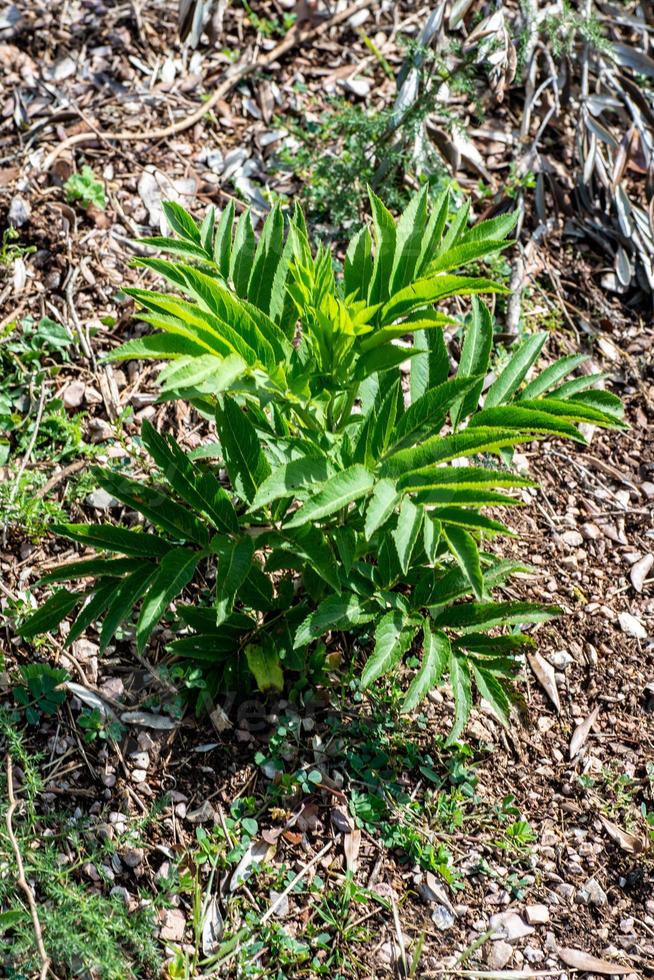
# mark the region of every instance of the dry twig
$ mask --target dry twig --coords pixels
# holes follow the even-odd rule
[[[18,879],[17,883],[26,896],[32,919],[36,942],[41,963],[40,980],[45,980],[49,970],[51,962],[44,945],[41,927],[34,894],[26,878],[20,848],[13,829],[13,815],[17,807],[17,802],[14,794],[13,783],[13,769],[11,756],[8,752],[6,760],[7,789],[9,804],[5,817],[7,833],[15,856],[18,872]]]

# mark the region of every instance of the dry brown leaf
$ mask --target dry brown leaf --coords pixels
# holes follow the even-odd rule
[[[569,747],[569,758],[573,760],[585,744],[592,727],[598,716],[601,706],[598,705],[585,720],[578,725],[575,729],[572,736]]]
[[[343,839],[343,845],[346,863],[346,869],[352,873],[356,872],[358,865],[358,859],[361,842],[361,831],[358,829],[353,829],[350,833],[345,835]]]
[[[527,654],[530,665],[537,679],[554,705],[558,714],[561,709],[554,668],[544,660],[544,659],[539,653],[535,652]]]
[[[254,869],[256,865],[260,864],[271,857],[275,850],[275,846],[270,844],[264,840],[261,840],[252,842],[233,873],[229,883],[229,891],[234,892],[247,879]]]
[[[631,583],[637,592],[642,593],[643,585],[654,565],[654,555],[648,554],[639,559],[631,568],[630,573]]]
[[[626,966],[596,957],[581,950],[570,948],[558,948],[558,954],[563,963],[572,968],[588,972],[597,973],[608,975],[620,975],[634,973],[633,966]]]
[[[649,840],[638,835],[624,830],[616,824],[604,816],[600,815],[600,821],[611,838],[618,843],[620,847],[628,853],[639,854],[647,850],[650,844]]]

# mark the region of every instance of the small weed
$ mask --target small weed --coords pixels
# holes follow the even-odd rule
[[[28,878],[36,896],[39,916],[47,951],[52,960],[52,970],[59,976],[76,976],[88,970],[101,980],[135,980],[159,974],[160,960],[152,937],[153,919],[151,910],[144,908],[129,911],[122,901],[110,898],[80,882],[78,878],[81,867],[88,862],[102,864],[102,853],[94,849],[89,835],[79,833],[68,814],[53,812],[48,814],[46,835],[36,811],[36,800],[43,787],[38,769],[39,758],[29,753],[12,715],[5,711],[0,714],[0,739],[14,760],[14,781],[18,767],[21,772],[20,787],[15,787],[21,803],[14,816],[13,826]],[[0,949],[0,967],[6,976],[25,977],[37,975],[39,963],[32,922],[16,888],[15,856],[6,833],[0,831],[0,932],[4,932]],[[6,778],[3,771],[0,775],[0,815],[3,825],[7,795]]]
[[[67,671],[59,668],[53,668],[47,664],[33,663],[20,666],[21,681],[13,687],[12,692],[15,699],[20,708],[25,714],[26,721],[32,725],[39,725],[42,715],[53,716],[66,698],[66,693],[60,686],[68,677]]]
[[[259,15],[253,10],[247,0],[241,0],[246,11],[248,19],[255,30],[265,38],[278,37],[283,37],[295,25],[296,17],[294,14],[284,13],[282,17],[272,17],[266,18]]]
[[[36,252],[36,246],[22,246],[18,243],[20,236],[18,231],[10,225],[2,232],[2,241],[0,244],[0,267],[6,268],[11,266],[15,260]]]
[[[95,177],[93,170],[86,164],[80,173],[71,174],[64,185],[67,202],[72,203],[78,203],[84,209],[91,205],[103,211],[106,206],[106,197],[103,182]]]

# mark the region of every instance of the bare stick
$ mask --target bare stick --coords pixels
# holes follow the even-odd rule
[[[262,926],[270,918],[299,881],[306,875],[311,868],[317,864],[320,860],[333,846],[333,841],[329,841],[308,863],[304,865],[287,886],[276,898],[272,904],[261,918],[260,923]]]
[[[17,806],[13,786],[13,771],[11,754],[7,753],[6,760],[7,788],[9,804],[5,817],[7,831],[18,869],[18,884],[25,894],[30,909],[38,952],[41,962],[40,980],[46,980],[51,961],[44,946],[41,927],[34,894],[26,879],[21,852],[13,829],[12,820]]]
[[[202,120],[233,87],[243,78],[269,66],[297,45],[320,36],[349,18],[360,9],[371,6],[371,0],[356,0],[351,5],[322,24],[307,31],[293,31],[272,50],[256,61],[237,65],[233,70],[227,72],[208,100],[188,116],[164,128],[144,131],[124,130],[115,132],[95,131],[76,134],[65,139],[54,148],[43,162],[42,170],[47,171],[61,153],[74,146],[99,139],[119,141],[143,141],[164,139],[186,130]]]

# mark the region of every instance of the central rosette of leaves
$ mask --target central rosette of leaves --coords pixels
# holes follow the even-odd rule
[[[505,723],[510,713],[516,657],[531,638],[514,627],[543,620],[558,612],[553,606],[492,600],[492,591],[523,565],[503,560],[484,548],[487,538],[510,531],[483,510],[519,503],[505,490],[534,485],[510,470],[512,446],[550,435],[584,442],[575,424],[620,425],[621,405],[614,396],[596,389],[594,375],[565,380],[584,357],[566,357],[529,379],[547,337],[534,334],[516,348],[481,400],[492,351],[493,317],[475,294],[507,291],[487,279],[451,273],[505,248],[515,218],[507,214],[470,228],[466,208],[450,219],[448,194],[429,207],[426,189],[415,196],[398,222],[371,193],[372,228],[359,231],[347,250],[341,279],[328,250],[312,251],[301,211],[286,222],[278,206],[271,211],[257,242],[248,212],[235,224],[231,205],[216,224],[213,209],[199,227],[181,207],[169,203],[165,214],[179,237],[144,240],[174,257],[139,261],[168,280],[176,294],[127,289],[145,311],[142,317],[160,332],[123,344],[114,357],[168,359],[160,377],[163,398],[185,399],[215,420],[218,439],[212,457],[192,458],[144,422],[143,443],[160,471],[154,484],[111,470],[98,471],[98,483],[149,522],[146,531],[107,526],[65,525],[57,529],[69,538],[122,557],[95,556],[49,574],[48,581],[90,578],[93,584],[76,594],[62,588],[22,628],[26,636],[50,627],[81,604],[67,642],[98,621],[103,648],[139,606],[135,640],[140,651],[182,590],[196,600],[175,607],[182,635],[169,646],[172,653],[202,665],[210,690],[281,689],[286,670],[305,674],[325,661],[325,634],[346,631],[368,655],[360,678],[366,687],[394,668],[412,646],[421,657],[402,706],[409,711],[447,674],[457,703],[453,738],[461,732],[471,708],[473,682]],[[454,377],[442,329],[463,328],[462,354]],[[472,310],[459,319],[434,308],[451,297],[473,295]]]

